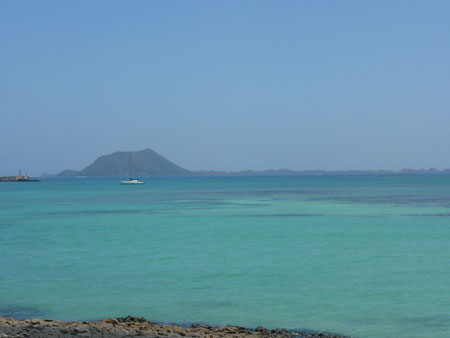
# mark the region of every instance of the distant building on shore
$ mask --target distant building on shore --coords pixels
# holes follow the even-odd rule
[[[41,180],[33,179],[26,174],[26,172],[23,176],[22,173],[19,169],[19,175],[15,176],[0,176],[0,182],[38,182]]]

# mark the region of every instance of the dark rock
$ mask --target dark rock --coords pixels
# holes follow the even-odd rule
[[[283,328],[276,328],[278,329],[271,330],[271,333],[276,335],[283,336],[291,336],[291,335],[288,330],[287,330]]]
[[[237,332],[240,333],[245,333],[249,331],[247,328],[243,327],[237,327]]]
[[[128,316],[126,317],[121,317],[117,318],[117,321],[122,323],[124,322],[128,322],[143,323],[148,321],[145,318],[141,317]]]

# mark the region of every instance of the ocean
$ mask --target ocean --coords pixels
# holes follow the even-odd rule
[[[256,327],[320,330],[355,337],[450,337],[450,174],[410,175],[394,175],[235,177],[144,178],[146,185],[121,186],[118,178],[46,179],[38,183],[0,183],[0,315],[18,319],[34,317],[67,320],[88,320],[129,315],[142,316],[151,321],[184,324],[197,322],[221,325],[228,324]]]

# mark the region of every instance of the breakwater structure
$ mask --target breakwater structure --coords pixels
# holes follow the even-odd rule
[[[0,182],[40,182],[40,180],[38,179],[33,179],[26,174],[26,172],[23,176],[22,173],[19,169],[19,174],[16,176],[0,176]]]

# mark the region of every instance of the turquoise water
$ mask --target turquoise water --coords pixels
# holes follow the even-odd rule
[[[0,183],[0,314],[17,317],[50,317],[67,320],[133,315],[160,322],[230,324],[252,327],[256,326],[317,329],[358,337],[450,337],[450,175],[387,175],[382,176],[219,177],[215,178],[148,178],[145,186],[121,186],[118,179],[51,179],[38,183]]]

